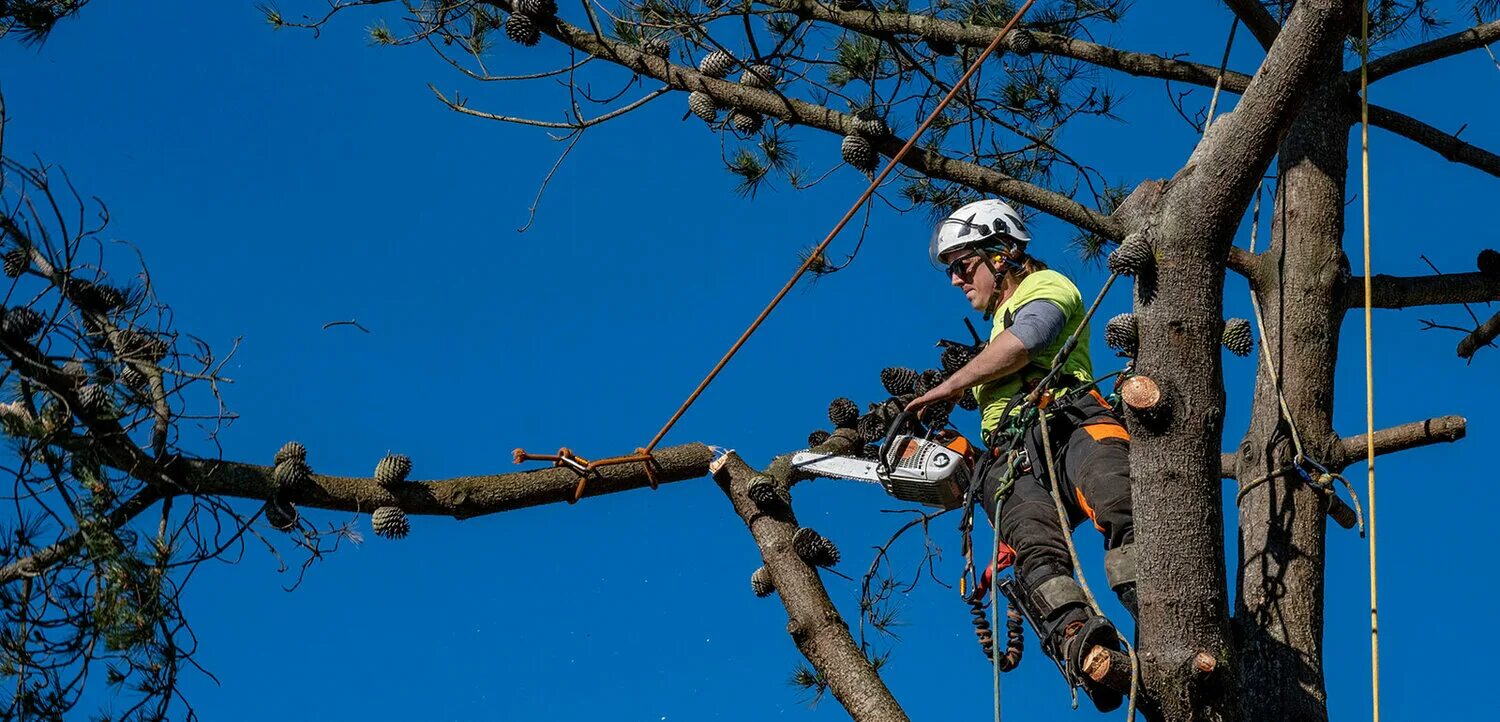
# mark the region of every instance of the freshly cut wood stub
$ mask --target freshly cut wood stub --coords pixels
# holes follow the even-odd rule
[[[1131,375],[1121,383],[1120,390],[1122,400],[1131,408],[1137,411],[1148,412],[1157,408],[1162,403],[1162,392],[1157,383],[1148,376],[1140,375]]]
[[[1128,655],[1096,645],[1086,656],[1083,665],[1083,672],[1097,683],[1119,692],[1128,693],[1130,688],[1131,672],[1131,664]]]

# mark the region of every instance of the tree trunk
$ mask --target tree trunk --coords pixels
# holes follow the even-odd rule
[[[1308,457],[1324,462],[1336,459],[1332,417],[1335,362],[1349,265],[1342,250],[1349,127],[1347,92],[1340,63],[1341,48],[1332,48],[1324,61],[1325,80],[1313,91],[1281,149],[1279,186],[1274,200],[1270,249],[1260,257],[1253,283],[1258,287],[1265,325],[1262,342],[1281,380],[1286,401]],[[1258,691],[1242,697],[1244,719],[1327,720],[1322,654],[1326,498],[1295,473],[1277,476],[1247,492],[1240,507],[1239,595],[1235,619],[1241,687]],[[1250,426],[1239,450],[1238,477],[1241,486],[1295,462],[1295,450],[1264,360],[1260,360]]]

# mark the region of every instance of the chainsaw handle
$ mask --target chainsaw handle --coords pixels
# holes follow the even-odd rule
[[[888,462],[886,452],[912,412],[904,408],[890,423],[885,439],[879,447],[878,460],[879,469],[883,473],[889,473],[891,468]]]

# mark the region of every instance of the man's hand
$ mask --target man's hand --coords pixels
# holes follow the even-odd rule
[[[962,396],[964,389],[960,387],[952,387],[945,381],[927,392],[909,402],[905,407],[905,411],[915,413],[920,419],[920,410],[929,404],[945,401],[955,401]]]

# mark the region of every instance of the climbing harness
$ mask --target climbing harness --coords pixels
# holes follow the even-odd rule
[[[554,461],[554,466],[571,469],[580,477],[572,499],[574,503],[583,496],[590,478],[598,478],[598,469],[606,466],[633,463],[645,463],[653,490],[656,486],[653,476],[651,453],[671,429],[814,263],[823,256],[824,251],[917,143],[942,112],[960,92],[985,61],[990,57],[1036,0],[1026,0],[952,86],[905,143],[870,183],[854,203],[823,239],[810,253],[790,278],[645,447],[637,449],[636,454],[585,461],[566,447],[551,455],[528,454],[524,449],[516,449],[513,454],[516,464],[528,461]]]

